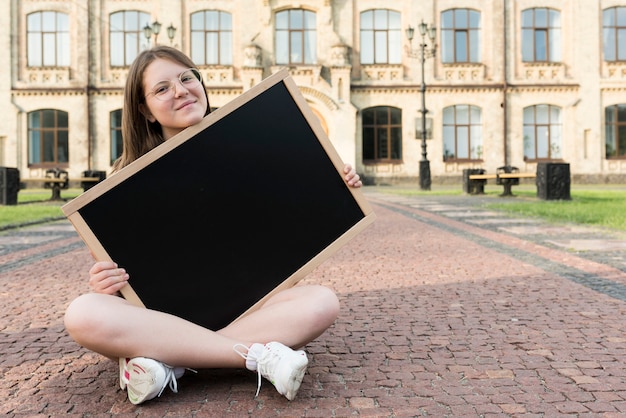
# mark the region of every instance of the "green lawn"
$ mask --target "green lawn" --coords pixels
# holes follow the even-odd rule
[[[487,208],[505,211],[512,214],[519,214],[544,219],[554,223],[563,222],[602,227],[618,230],[626,231],[626,187],[621,189],[609,189],[601,187],[594,189],[587,186],[583,189],[571,188],[571,200],[552,200],[548,201],[537,199],[536,192],[519,192],[520,198],[505,202],[495,202],[487,204]]]
[[[66,218],[61,210],[61,206],[71,199],[82,193],[82,189],[69,189],[61,191],[61,197],[67,200],[59,201],[49,201],[52,193],[51,190],[45,189],[25,189],[18,193],[18,205],[0,205],[0,230],[10,227],[51,220]]]
[[[544,219],[554,223],[565,222],[593,226],[603,227],[616,230],[626,231],[626,185],[572,185],[570,190],[571,200],[543,200],[537,198],[536,185],[527,184],[513,187],[514,197],[498,197],[502,190],[502,186],[488,185],[485,189],[485,194],[488,198],[484,205],[486,209],[502,211],[514,215],[516,214]],[[462,195],[461,187],[441,186],[433,185],[432,191],[422,191],[417,188],[379,188],[383,192],[407,195]]]
[[[541,218],[555,223],[566,222],[607,228],[617,230],[626,231],[626,186],[616,185],[572,185],[570,193],[572,198],[567,201],[549,201],[537,199],[535,185],[521,185],[513,188],[514,197],[502,198],[498,196],[502,191],[501,186],[489,185],[484,189],[488,198],[484,208],[502,211],[508,213]],[[60,207],[67,201],[49,201],[52,191],[44,189],[28,189],[18,192],[18,205],[4,206],[0,205],[0,229],[49,220],[65,218]],[[431,191],[422,191],[417,187],[379,187],[380,192],[408,195],[463,195],[460,186],[433,186]],[[62,198],[69,200],[81,194],[83,189],[68,189],[61,192]]]

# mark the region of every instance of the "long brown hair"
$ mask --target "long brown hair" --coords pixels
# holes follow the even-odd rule
[[[167,46],[157,46],[150,49],[142,51],[136,58],[130,66],[124,92],[124,104],[122,112],[122,130],[123,150],[121,156],[113,163],[113,172],[117,171],[164,142],[161,125],[158,121],[150,122],[140,110],[140,105],[145,102],[145,94],[143,86],[143,79],[146,68],[154,61],[158,59],[164,59],[179,63],[192,69],[195,65],[189,57],[175,48]],[[206,89],[203,82],[202,84],[207,100],[207,109],[205,116],[211,112]]]

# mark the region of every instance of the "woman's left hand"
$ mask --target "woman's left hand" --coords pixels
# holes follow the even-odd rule
[[[352,187],[358,188],[362,186],[362,181],[360,180],[360,176],[356,173],[355,169],[349,164],[345,164],[344,169],[345,177],[344,177],[348,185]]]

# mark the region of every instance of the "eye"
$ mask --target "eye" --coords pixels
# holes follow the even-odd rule
[[[197,79],[192,72],[186,72],[182,74],[181,73],[180,79],[182,83],[189,83],[197,81]]]
[[[167,92],[170,88],[170,86],[168,85],[158,85],[153,91],[154,94],[157,95],[161,95]]]

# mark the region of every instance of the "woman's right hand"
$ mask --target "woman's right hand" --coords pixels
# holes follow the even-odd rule
[[[90,278],[88,283],[94,292],[113,295],[118,293],[120,289],[124,287],[128,282],[129,276],[123,268],[119,268],[117,264],[111,261],[101,261],[95,263],[89,271]]]

